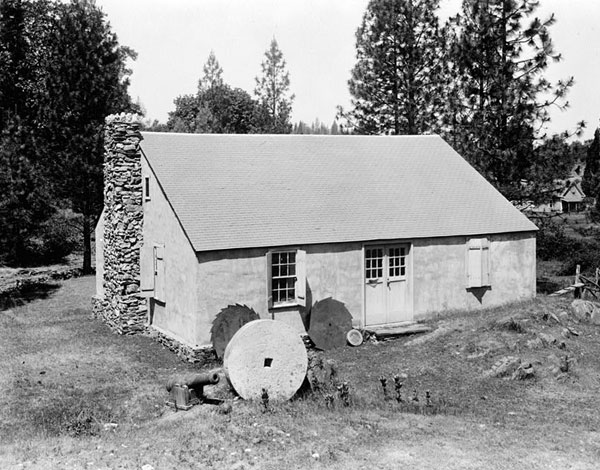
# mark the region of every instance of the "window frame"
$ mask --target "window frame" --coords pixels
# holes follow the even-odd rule
[[[267,274],[266,278],[267,304],[268,309],[277,309],[291,307],[306,307],[306,251],[295,248],[281,248],[283,249],[269,250],[266,254],[266,270]],[[295,274],[283,276],[273,277],[273,267],[274,257],[285,253],[295,255],[294,270]],[[294,299],[283,301],[274,301],[274,296],[273,281],[276,279],[289,279],[294,278]],[[281,263],[277,266],[283,266]],[[290,266],[287,262],[285,265]]]
[[[143,181],[144,179],[143,189],[144,201],[150,201],[151,199],[150,184],[150,176],[148,175],[144,175]]]

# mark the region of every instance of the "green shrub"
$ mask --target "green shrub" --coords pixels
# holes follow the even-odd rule
[[[536,242],[538,258],[542,260],[564,260],[566,253],[572,250],[574,240],[567,236],[564,230],[564,226],[550,219],[540,219],[535,221],[539,229]]]
[[[600,267],[600,243],[595,240],[583,240],[585,241],[574,240],[574,247],[563,260],[563,264],[558,274],[561,275],[575,275],[577,265],[579,265],[581,272],[590,274],[595,272],[595,269]]]
[[[575,274],[577,265],[579,265],[582,273],[593,273],[597,267],[600,267],[600,242],[594,239],[582,239],[570,237],[564,233],[564,224],[560,224],[550,219],[536,221],[539,228],[540,229],[537,236],[537,255],[540,260],[557,260],[562,262],[561,270],[556,274],[563,276]]]
[[[39,265],[59,262],[74,251],[79,245],[81,236],[79,230],[81,220],[81,216],[69,210],[61,210],[56,213],[40,226],[33,236],[28,238],[25,243],[25,253],[19,263],[23,265]]]

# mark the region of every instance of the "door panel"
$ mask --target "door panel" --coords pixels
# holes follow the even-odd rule
[[[387,322],[392,323],[412,320],[412,312],[409,311],[408,305],[407,268],[408,246],[404,245],[398,245],[396,246],[390,246],[386,247],[387,261],[388,259],[387,280],[388,293],[387,300]]]
[[[408,321],[412,321],[412,312],[410,308],[408,284],[408,261],[410,247],[408,244],[365,247],[365,299],[366,325],[378,325]]]
[[[385,270],[384,261],[384,247],[374,247],[365,249],[365,297],[370,313],[369,317],[373,324],[378,324],[385,323],[387,310],[384,279]]]

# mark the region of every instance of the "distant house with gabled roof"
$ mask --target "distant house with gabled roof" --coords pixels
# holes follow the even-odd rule
[[[430,318],[443,311],[479,309],[535,297],[536,284],[535,237],[537,228],[438,136],[200,135],[196,134],[142,133],[126,115],[107,119],[105,175],[105,209],[97,230],[97,291],[94,302],[96,315],[123,334],[149,328],[164,342],[188,357],[198,357],[209,346],[212,320],[223,307],[237,303],[248,305],[264,318],[273,318],[290,323],[301,333],[307,328],[313,303],[329,296],[346,304],[358,329],[399,324]]]
[[[564,213],[579,212],[585,210],[586,205],[584,200],[586,196],[582,189],[580,177],[574,177],[564,180],[559,180],[555,182],[555,188],[551,193],[548,202],[537,205],[530,204],[527,210],[536,213]]]

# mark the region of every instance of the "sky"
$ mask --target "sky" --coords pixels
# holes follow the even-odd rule
[[[285,58],[295,99],[293,104],[292,121],[312,122],[317,118],[329,126],[334,120],[337,106],[350,107],[350,96],[347,83],[355,60],[355,35],[369,0],[96,0],[96,4],[104,11],[121,44],[131,47],[139,54],[137,60],[128,64],[132,70],[130,92],[133,99],[142,102],[148,118],[166,122],[169,111],[174,111],[173,99],[179,95],[195,93],[203,67],[212,49],[223,70],[224,81],[233,87],[240,87],[252,95],[255,87],[255,77],[261,74],[260,65],[272,38],[276,38]],[[541,5],[534,15],[544,19],[554,12],[557,22],[549,29],[556,50],[562,54],[564,60],[549,65],[544,75],[552,82],[574,76],[575,83],[567,98],[571,106],[564,112],[555,107],[551,112],[552,120],[546,131],[551,134],[574,129],[578,121],[585,120],[588,126],[581,139],[591,138],[600,118],[600,0],[540,0]],[[459,12],[460,0],[441,0],[440,16],[444,18]]]

